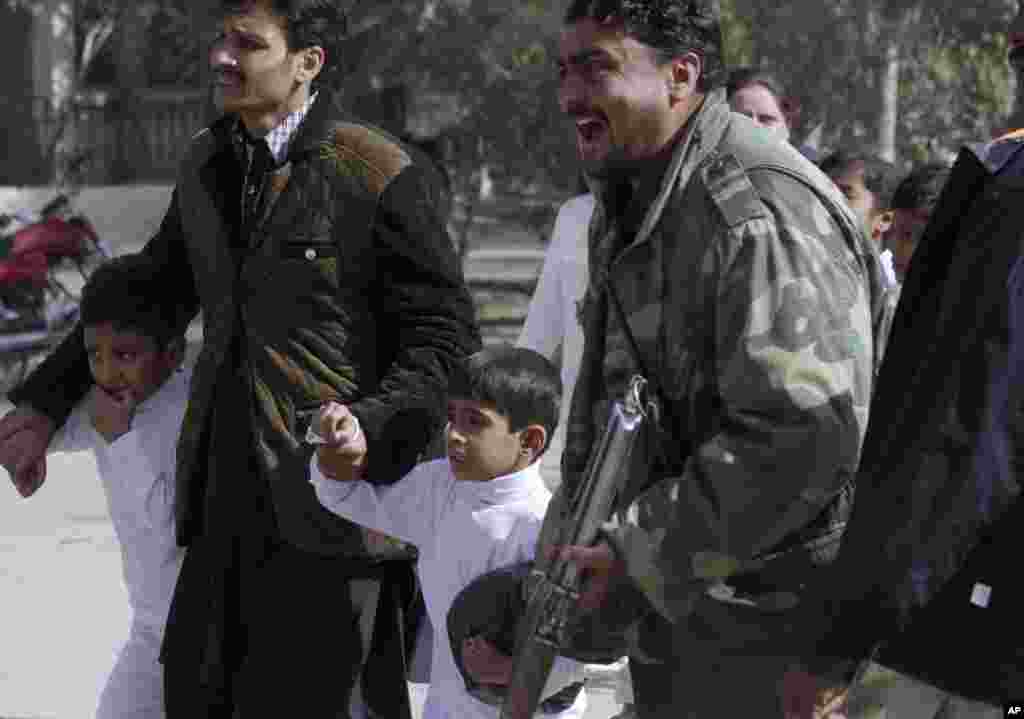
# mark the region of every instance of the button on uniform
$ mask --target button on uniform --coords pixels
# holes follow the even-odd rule
[[[305,251],[305,258],[311,261],[317,259],[317,252],[314,248],[310,248]]]

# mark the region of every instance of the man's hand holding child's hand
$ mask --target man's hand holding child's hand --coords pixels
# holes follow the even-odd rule
[[[320,439],[316,449],[318,465],[324,476],[337,481],[352,481],[361,479],[365,476],[367,453],[367,443],[356,416],[344,405],[331,401],[323,406],[314,422],[315,433]]]
[[[89,413],[94,428],[108,443],[112,443],[130,430],[138,403],[133,393],[128,390],[115,393],[110,392],[98,385],[94,385],[90,393],[88,401]]]
[[[477,684],[498,685],[508,685],[511,681],[514,665],[514,659],[498,650],[492,643],[480,636],[465,638],[462,648],[462,663],[467,673]]]

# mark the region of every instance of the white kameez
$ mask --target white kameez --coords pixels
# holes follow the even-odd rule
[[[311,480],[321,504],[331,512],[419,547],[417,570],[430,620],[434,627],[447,627],[447,613],[458,593],[477,577],[492,570],[533,559],[539,532],[551,495],[542,483],[537,462],[520,472],[483,482],[456,481],[447,459],[420,464],[396,484],[378,487],[365,482],[339,482],[322,475],[315,457],[311,460]],[[423,714],[424,719],[498,719],[499,709],[475,699],[466,690],[451,651],[446,630],[434,631],[429,692]],[[548,696],[568,685],[584,679],[582,664],[559,656],[543,696]],[[581,691],[574,705],[553,717],[564,719],[583,717],[586,706],[585,691]]]
[[[80,401],[52,441],[47,453],[87,451],[94,453],[112,521],[121,549],[123,575],[132,612],[131,631],[101,695],[97,719],[156,719],[164,717],[162,668],[158,658],[170,604],[185,550],[176,545],[174,519],[174,481],[176,444],[188,398],[190,371],[183,369],[174,372],[152,396],[138,406],[130,430],[110,444],[93,427],[86,400]]]

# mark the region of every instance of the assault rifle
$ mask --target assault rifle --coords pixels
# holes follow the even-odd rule
[[[501,719],[530,719],[536,710],[556,656],[567,641],[567,628],[575,613],[581,586],[581,577],[575,564],[556,557],[543,569],[533,568],[527,581],[526,616],[520,624],[516,645],[514,669],[501,712]],[[589,546],[597,539],[600,528],[610,518],[618,496],[625,486],[632,453],[643,426],[651,417],[653,403],[648,400],[645,378],[637,376],[632,379],[623,399],[612,403],[605,431],[590,457],[582,478],[569,497],[564,518],[551,538],[556,546]]]

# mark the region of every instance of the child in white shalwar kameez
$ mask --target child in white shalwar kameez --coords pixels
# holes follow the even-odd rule
[[[95,384],[51,442],[47,453],[86,451],[94,453],[113,525],[121,547],[124,579],[133,613],[130,632],[100,697],[97,719],[158,719],[164,716],[162,669],[158,658],[168,612],[184,551],[176,545],[173,515],[175,447],[188,397],[191,373],[181,368],[184,349],[184,319],[177,323],[173,318],[179,314],[169,299],[175,295],[162,285],[154,266],[144,257],[131,255],[117,258],[97,269],[84,287],[81,308],[84,339]]]
[[[338,515],[419,547],[417,570],[427,610],[434,632],[429,691],[423,719],[498,719],[499,708],[475,699],[468,691],[457,666],[444,628],[453,599],[473,580],[488,571],[533,559],[541,525],[551,496],[540,477],[539,460],[558,421],[561,384],[556,367],[531,349],[488,348],[467,359],[464,372],[453,375],[449,401],[448,458],[420,464],[394,485],[376,486],[363,480],[347,481],[352,475],[346,459],[361,440],[357,419],[343,407],[334,403],[322,409],[318,424],[326,445],[320,447],[311,462],[311,481],[323,506]],[[583,680],[583,665],[559,656],[543,696],[547,697]],[[587,704],[582,688],[569,707],[538,717],[582,718]]]

